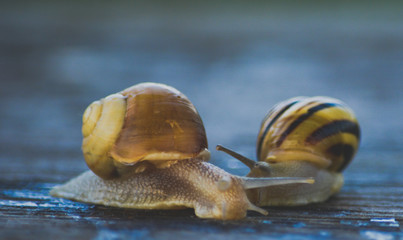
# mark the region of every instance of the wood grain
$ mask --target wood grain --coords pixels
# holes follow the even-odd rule
[[[306,238],[371,239],[375,236],[382,236],[386,239],[398,239],[401,235],[403,217],[403,189],[401,177],[391,178],[390,174],[397,172],[393,166],[399,162],[391,160],[388,165],[390,169],[383,169],[384,174],[376,174],[376,169],[370,168],[372,162],[359,157],[346,174],[347,181],[341,193],[324,203],[310,205],[302,207],[284,207],[268,208],[269,216],[263,216],[250,212],[245,220],[227,222],[212,220],[204,220],[196,217],[192,209],[165,211],[155,210],[151,211],[114,208],[81,203],[51,197],[48,193],[50,188],[61,182],[56,179],[46,180],[46,176],[41,180],[40,169],[14,170],[13,175],[25,175],[34,180],[25,179],[19,180],[11,179],[11,174],[7,174],[6,165],[1,169],[0,192],[0,200],[1,212],[0,218],[2,229],[0,235],[3,239],[17,238],[24,239],[33,235],[39,239],[53,238],[64,239],[112,238],[116,237],[129,238],[143,237],[148,239],[157,238],[164,238],[173,239],[179,236],[186,238],[202,235],[214,239],[220,239],[226,237],[238,238],[245,237],[256,239],[261,237],[290,239],[297,238]],[[55,171],[54,176],[62,175],[63,173]],[[366,161],[367,165],[360,165]]]

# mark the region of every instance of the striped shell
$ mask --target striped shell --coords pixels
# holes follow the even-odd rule
[[[97,175],[105,179],[110,179],[133,171],[138,172],[143,171],[150,163],[158,168],[165,168],[180,160],[199,158],[206,161],[210,158],[205,130],[201,119],[196,109],[186,96],[174,88],[166,85],[154,83],[141,83],[93,103],[84,111],[82,128],[83,138],[82,149],[87,165]]]
[[[263,161],[271,163],[294,160],[303,160],[311,162],[330,171],[340,172],[350,163],[358,148],[360,140],[360,127],[354,114],[348,106],[339,100],[328,97],[297,97],[282,102],[276,105],[266,116],[262,122],[257,141],[257,154],[259,161]]]

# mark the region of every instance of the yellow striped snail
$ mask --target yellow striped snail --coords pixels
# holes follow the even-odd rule
[[[314,183],[312,178],[255,178],[235,176],[207,162],[210,156],[205,130],[201,119],[196,109],[186,96],[174,88],[163,84],[151,83],[141,83],[93,103],[84,111],[82,132],[84,137],[82,147],[85,160],[91,171],[86,172],[64,184],[53,188],[50,195],[89,203],[126,208],[149,209],[161,209],[194,208],[197,216],[201,218],[228,219],[240,219],[246,216],[247,210],[253,210],[264,214],[268,212],[249,202],[245,190],[266,186],[295,183]]]
[[[249,159],[231,150],[218,145],[217,149],[225,152],[240,160],[251,169],[248,177],[311,177],[315,178],[315,183],[311,185],[294,184],[247,190],[247,194],[250,201],[259,206],[292,206],[324,201],[340,190],[343,184],[343,176],[341,172],[350,162],[358,149],[360,138],[360,128],[354,113],[345,103],[332,97],[297,97],[281,102],[271,109],[262,122],[257,141],[257,152],[258,162]]]

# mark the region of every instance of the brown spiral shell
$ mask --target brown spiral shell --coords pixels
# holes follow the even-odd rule
[[[108,179],[120,176],[129,171],[142,172],[150,164],[158,168],[165,168],[180,160],[199,158],[207,161],[209,157],[208,144],[203,123],[196,109],[186,96],[174,88],[163,84],[153,83],[141,83],[92,103],[86,110],[83,117],[83,140],[82,149],[87,164],[94,173],[103,178]]]

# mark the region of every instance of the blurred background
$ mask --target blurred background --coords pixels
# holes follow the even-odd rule
[[[243,167],[223,154],[214,150],[216,143],[237,149],[241,153],[254,158],[257,132],[264,115],[275,103],[295,96],[327,95],[344,100],[356,113],[362,127],[362,145],[351,169],[357,169],[369,158],[387,159],[391,157],[402,158],[403,127],[402,122],[403,94],[403,3],[399,1],[207,1],[199,2],[183,1],[2,1],[0,11],[0,165],[14,166],[0,171],[2,177],[23,179],[33,177],[29,173],[34,166],[42,172],[42,179],[63,181],[86,169],[81,153],[81,116],[87,105],[96,100],[140,82],[149,81],[172,85],[189,97],[198,110],[204,122],[214,163],[240,174],[246,173]]]

